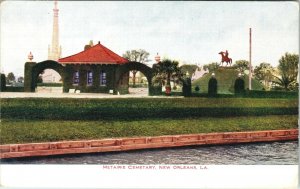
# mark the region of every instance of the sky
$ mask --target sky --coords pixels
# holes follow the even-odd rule
[[[111,2],[99,1],[58,1],[59,15],[59,40],[62,47],[62,57],[70,56],[83,50],[84,46],[91,40],[95,43],[99,42],[121,56],[125,51],[135,49],[144,49],[150,53],[150,58],[153,62],[157,52],[163,57],[180,61],[181,63],[202,65],[214,62],[220,62],[221,58],[218,52],[228,50],[229,56],[234,62],[241,59],[249,60],[249,28],[252,28],[252,65],[256,66],[263,62],[271,63],[274,67],[278,65],[278,61],[286,52],[299,54],[299,7],[297,1],[283,2],[211,2],[191,1],[187,2],[179,1],[146,1],[142,2],[130,1],[115,1]],[[48,59],[48,47],[51,43],[54,1],[3,1],[0,8],[1,24],[0,42],[1,48],[1,72],[7,73],[12,72],[19,76],[24,76],[24,65],[30,50],[34,57],[33,61],[40,62]]]

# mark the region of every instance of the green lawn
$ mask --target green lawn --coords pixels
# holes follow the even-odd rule
[[[9,99],[1,99],[1,133],[0,143],[3,144],[52,141],[65,140],[96,139],[116,137],[148,136],[201,133],[240,131],[297,128],[298,108],[298,99],[270,99],[266,98],[262,99],[250,98],[201,98],[146,98],[112,99],[77,99],[31,98]]]
[[[3,119],[1,123],[1,144],[40,142],[66,140],[95,139],[119,137],[146,136],[171,135],[176,134],[208,133],[213,132],[247,131],[256,130],[268,130],[297,128],[297,115],[284,115],[282,116],[241,117],[217,118],[174,119],[157,119],[147,120],[125,121],[69,121],[47,120],[19,120]]]

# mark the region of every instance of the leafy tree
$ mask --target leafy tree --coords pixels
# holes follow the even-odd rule
[[[247,70],[249,70],[249,62],[245,60],[237,60],[233,66],[239,73],[243,73]]]
[[[164,59],[164,60],[157,64],[153,67],[154,71],[154,83],[158,83],[161,85],[165,85],[166,87],[166,91],[167,95],[170,91],[171,93],[171,84],[170,86],[171,78],[176,84],[176,82],[178,83],[180,78],[182,77],[182,74],[178,66],[179,62],[174,60]]]
[[[194,74],[197,69],[201,69],[196,65],[192,64],[184,64],[186,65],[182,65],[180,68],[181,72],[184,73],[188,72],[191,77],[193,74]]]
[[[17,77],[19,78],[17,79],[19,83],[23,83],[24,81],[24,77],[20,76],[21,77]]]
[[[7,83],[11,83],[15,81],[15,75],[11,72],[9,73],[8,74],[6,79],[7,81]]]
[[[296,89],[298,85],[297,81],[298,71],[299,55],[295,54],[285,53],[285,55],[281,57],[280,61],[279,59],[279,64],[277,68],[279,72],[279,76],[274,75],[274,76],[276,79],[274,82],[286,90],[292,90]]]
[[[254,71],[254,75],[256,79],[260,81],[268,88],[270,87],[270,83],[274,80],[274,76],[273,75],[275,71],[275,69],[268,63],[264,63],[264,62],[257,66],[255,67]]]
[[[124,55],[123,53],[123,57],[129,60],[129,61],[136,62],[145,63],[149,61],[148,56],[149,58],[149,53],[146,51],[142,49],[138,49],[140,50],[136,50],[126,51]],[[133,82],[133,86],[135,86],[136,78],[136,73],[139,71],[135,70],[132,70],[133,78],[132,77]]]
[[[204,65],[203,68],[204,71],[207,71],[208,69],[209,73],[213,72],[217,69],[219,68],[219,64],[216,62],[212,62],[212,63]]]

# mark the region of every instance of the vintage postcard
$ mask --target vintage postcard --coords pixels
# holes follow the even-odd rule
[[[1,187],[70,188],[298,188],[299,146],[298,142],[299,84],[298,66],[299,62],[299,1],[65,1],[55,0],[51,1],[1,1],[1,36],[1,86],[0,181]]]

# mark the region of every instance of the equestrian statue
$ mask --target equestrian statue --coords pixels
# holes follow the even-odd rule
[[[228,57],[229,54],[227,50],[225,51],[227,52],[220,51],[222,52],[217,53],[220,54],[222,57],[221,63],[223,67],[223,63],[226,62],[226,66],[228,66],[228,63],[230,67],[232,63],[232,59]]]

